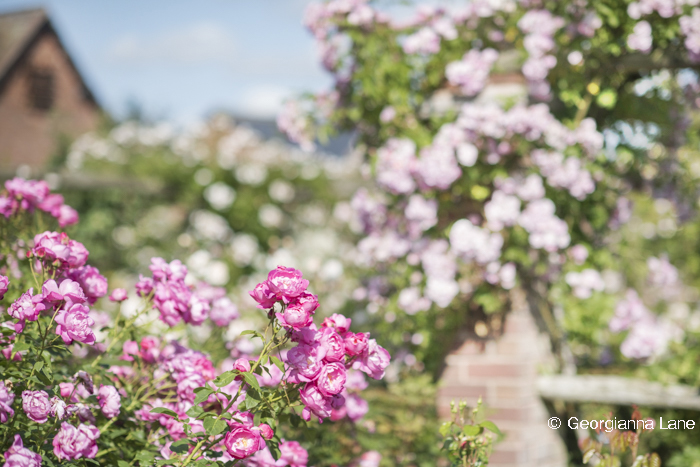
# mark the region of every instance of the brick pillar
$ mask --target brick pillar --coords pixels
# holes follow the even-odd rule
[[[494,467],[563,467],[567,465],[565,448],[556,431],[549,429],[546,423],[549,416],[536,390],[536,379],[539,369],[551,365],[552,359],[548,338],[540,333],[532,316],[526,306],[519,306],[516,310],[507,315],[503,334],[498,339],[480,340],[475,337],[466,339],[459,348],[447,357],[445,370],[441,379],[437,403],[441,417],[450,418],[450,402],[454,399],[466,400],[471,407],[475,405],[478,397],[482,397],[488,418],[496,423],[506,437],[496,445],[489,466]]]

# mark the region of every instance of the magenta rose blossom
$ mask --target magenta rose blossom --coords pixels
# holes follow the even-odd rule
[[[227,326],[230,322],[239,317],[238,307],[227,297],[216,298],[212,303],[209,318],[218,326]]]
[[[22,391],[22,405],[25,413],[31,420],[42,424],[46,422],[50,413],[51,407],[48,394],[44,391]]]
[[[325,361],[330,362],[337,362],[343,360],[345,356],[345,347],[343,339],[333,328],[322,328],[320,335],[319,345],[324,348],[326,352],[325,357]]]
[[[300,391],[301,401],[304,403],[305,407],[302,412],[302,416],[304,420],[309,421],[312,413],[313,414],[318,417],[320,423],[322,419],[330,416],[333,408],[330,399],[325,397],[319,390],[314,383],[308,383],[305,387],[299,390]]]
[[[369,333],[353,333],[349,332],[345,335],[344,342],[345,352],[350,356],[356,356],[362,354],[368,345],[368,341]]]
[[[369,409],[367,401],[363,399],[359,396],[355,394],[351,394],[346,397],[345,402],[345,407],[347,416],[354,422],[355,422],[362,418],[367,413]]]
[[[60,265],[72,268],[78,268],[84,265],[87,260],[89,253],[82,243],[72,240],[64,233],[52,232],[47,231],[41,234],[37,234],[34,238],[34,248],[31,250],[33,255],[52,263],[58,261]]]
[[[316,382],[319,392],[325,396],[329,397],[340,393],[344,388],[346,377],[346,370],[343,364],[337,363],[329,363],[323,367]]]
[[[98,269],[91,266],[84,266],[70,271],[68,276],[79,284],[83,290],[88,301],[92,305],[100,298],[106,295],[108,290],[108,284],[106,278],[100,274]]]
[[[109,298],[111,302],[120,302],[126,300],[128,297],[127,291],[125,289],[121,288],[117,288],[112,291],[112,292]]]
[[[51,406],[50,411],[50,415],[57,418],[62,419],[66,413],[67,405],[62,399],[57,396],[52,397],[50,402]]]
[[[264,439],[269,440],[273,438],[274,436],[274,432],[271,427],[267,424],[261,423],[258,427],[259,430],[261,435]]]
[[[14,318],[20,320],[15,326],[15,332],[22,332],[26,320],[32,321],[36,321],[41,311],[42,311],[47,307],[42,303],[43,297],[41,294],[34,296],[32,287],[27,292],[21,295],[7,310],[9,315]]]
[[[1,301],[4,297],[5,293],[7,292],[9,284],[9,278],[5,276],[1,275],[0,276],[0,299]]]
[[[63,228],[69,225],[77,224],[79,217],[78,212],[70,206],[64,204],[58,209],[57,214],[53,214],[57,219],[60,227]]]
[[[286,360],[292,368],[288,381],[296,383],[301,382],[309,382],[315,380],[323,367],[323,359],[325,356],[325,349],[318,345],[312,345],[301,344],[287,351]]]
[[[251,368],[251,366],[247,358],[240,358],[235,361],[233,368],[234,370],[238,370],[242,372],[250,372]]]
[[[294,441],[289,442],[282,440],[279,445],[280,453],[280,459],[286,462],[291,467],[306,467],[308,460],[308,453],[298,442]]]
[[[74,460],[82,458],[94,458],[98,451],[98,447],[95,441],[100,437],[100,433],[97,427],[80,424],[77,428],[68,423],[63,422],[59,431],[56,435],[53,441],[54,453],[60,460]]]
[[[358,369],[364,372],[374,379],[379,379],[383,378],[386,369],[390,362],[390,354],[382,347],[377,344],[375,339],[370,339],[367,347],[361,356],[359,360],[353,363],[353,368]]]
[[[296,269],[279,266],[277,268],[269,272],[267,282],[269,288],[278,298],[283,300],[288,303],[292,299],[302,294],[309,285],[309,281],[302,278],[302,273]]]
[[[325,318],[322,324],[322,327],[330,327],[335,328],[336,332],[337,332],[342,336],[348,331],[351,325],[352,320],[340,314],[335,313],[329,317]]]
[[[139,275],[139,281],[135,285],[135,289],[138,295],[142,297],[147,296],[153,291],[155,285],[153,279],[149,277],[144,277],[143,275]]]
[[[42,457],[38,454],[24,447],[20,434],[15,434],[13,443],[9,449],[4,454],[5,462],[4,467],[41,467]]]
[[[243,425],[240,425],[227,433],[224,439],[224,443],[229,455],[235,459],[244,459],[252,455],[265,447],[265,443],[259,432],[256,431]]]
[[[113,418],[120,414],[121,396],[115,387],[110,385],[107,386],[101,385],[97,395],[97,398],[102,411],[106,418]]]
[[[306,465],[309,461],[309,453],[296,441],[286,441],[282,440],[280,444],[280,459],[286,462],[291,467],[306,467]]]
[[[267,282],[263,282],[256,285],[255,289],[249,292],[250,296],[258,303],[258,308],[263,309],[268,309],[273,307],[277,300],[276,294],[271,290]]]
[[[4,382],[0,380],[0,423],[5,423],[14,416],[14,411],[11,407],[14,401],[15,396],[13,392],[7,388]]]
[[[87,299],[82,287],[78,282],[69,279],[65,279],[59,285],[53,280],[49,280],[44,283],[42,287],[42,294],[45,302],[57,303],[63,301],[74,303],[85,303]]]
[[[80,342],[91,345],[95,343],[95,336],[91,327],[94,323],[94,320],[88,316],[89,309],[85,306],[81,304],[75,304],[70,306],[67,310],[64,308],[60,309],[56,316],[55,320],[57,324],[56,329],[56,334],[61,336],[66,344],[71,344],[74,340]]]

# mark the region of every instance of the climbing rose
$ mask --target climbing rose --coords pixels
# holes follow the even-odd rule
[[[12,405],[14,401],[15,396],[13,392],[6,386],[4,381],[0,381],[0,423],[5,423],[14,416],[14,410],[12,409]]]
[[[14,438],[15,440],[11,446],[4,454],[5,462],[4,467],[41,467],[42,457],[38,454],[24,447],[22,439],[19,434],[15,434]]]
[[[267,282],[270,291],[276,294],[277,298],[283,300],[287,303],[304,292],[309,285],[309,281],[302,278],[302,273],[296,269],[279,266],[277,268],[269,272]]]
[[[53,440],[54,454],[61,460],[74,460],[82,458],[94,458],[98,451],[98,447],[95,441],[100,437],[100,433],[97,427],[80,424],[77,428],[68,423],[63,422],[59,431]]]
[[[122,288],[118,288],[113,290],[109,298],[110,300],[111,301],[116,302],[120,302],[126,300],[128,297],[127,291]]]
[[[83,266],[83,267],[72,270],[68,273],[68,276],[75,281],[80,284],[86,296],[88,301],[91,305],[106,294],[108,290],[108,284],[106,278],[100,274],[98,269],[91,266]]]
[[[44,310],[45,306],[42,302],[43,296],[40,294],[33,296],[33,288],[30,288],[27,292],[21,295],[8,309],[8,314],[19,321],[15,326],[15,332],[21,332],[24,328],[25,320],[36,321],[40,312]]]
[[[74,304],[67,309],[63,308],[57,314],[55,320],[57,324],[56,330],[56,334],[61,336],[64,341],[67,345],[71,343],[75,340],[92,346],[95,342],[95,336],[91,328],[94,324],[94,320],[88,316],[89,309],[85,306],[81,304]]]
[[[346,371],[344,365],[337,363],[331,363],[324,366],[320,373],[316,382],[319,392],[325,396],[332,396],[338,394],[343,390],[346,379]]]
[[[48,395],[45,391],[22,391],[22,405],[25,413],[31,420],[42,424],[46,422],[50,412],[51,406]]]
[[[280,460],[282,460],[292,467],[306,467],[308,460],[308,453],[298,442],[294,441],[289,442],[282,440],[279,445],[280,453]]]
[[[103,414],[108,418],[113,418],[120,414],[121,397],[116,388],[110,385],[107,386],[101,385],[97,395],[97,398]]]
[[[235,361],[233,368],[234,370],[238,370],[242,372],[250,372],[251,368],[249,361],[245,358],[240,358]]]
[[[249,292],[250,296],[258,303],[258,308],[263,309],[268,309],[273,307],[277,300],[274,292],[272,292],[267,282],[264,282],[257,284],[254,290]]]
[[[349,356],[356,356],[362,354],[368,345],[368,341],[369,333],[352,333],[350,332],[345,335],[344,341],[344,345],[345,351]]]
[[[274,434],[274,432],[270,426],[266,424],[263,423],[258,426],[261,435],[264,439],[269,440],[273,438]]]
[[[375,339],[370,339],[367,347],[360,357],[360,359],[353,364],[353,368],[359,369],[367,374],[374,379],[379,379],[383,378],[386,368],[389,364],[390,360],[390,355],[385,349],[377,344]]]
[[[1,301],[4,297],[4,296],[8,289],[9,284],[9,280],[7,276],[0,275],[0,299]]]
[[[304,420],[309,421],[311,417],[311,413],[319,418],[319,422],[322,422],[322,419],[330,416],[332,408],[330,400],[321,393],[314,383],[309,383],[302,389],[300,389],[301,400],[305,406],[302,412],[302,416]]]
[[[62,419],[65,414],[67,406],[65,402],[60,398],[58,396],[54,396],[51,401],[50,415],[57,418]]]
[[[244,459],[252,455],[265,447],[265,442],[259,433],[243,425],[239,425],[238,427],[227,433],[224,439],[224,444],[229,454],[235,459]]]

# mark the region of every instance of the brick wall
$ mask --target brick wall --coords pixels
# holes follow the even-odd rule
[[[26,164],[32,167],[42,167],[56,150],[58,137],[62,135],[76,135],[94,129],[99,121],[99,110],[95,104],[84,97],[81,79],[70,65],[64,51],[55,35],[49,31],[44,31],[18,65],[13,68],[7,82],[0,90],[0,170],[9,171]],[[33,68],[49,69],[53,71],[54,79],[54,105],[49,111],[33,109],[29,103],[28,75]]]
[[[548,414],[536,391],[536,376],[543,367],[551,366],[552,360],[547,337],[539,333],[533,318],[525,305],[508,314],[502,336],[493,340],[468,339],[455,351],[448,356],[438,395],[438,410],[443,418],[450,418],[450,402],[454,399],[467,400],[470,406],[474,406],[479,396],[483,398],[487,416],[506,434],[505,440],[496,445],[489,466],[494,467],[563,467],[567,465],[564,446],[556,432],[547,427]]]

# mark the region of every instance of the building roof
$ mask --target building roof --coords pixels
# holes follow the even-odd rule
[[[63,50],[70,66],[74,69],[82,84],[85,96],[97,106],[97,102],[61,41],[52,25],[46,12],[43,8],[37,8],[0,14],[0,91],[14,68],[20,62],[22,58],[30,49],[42,32],[48,31],[56,37],[60,46]]]

